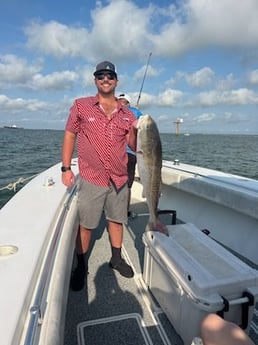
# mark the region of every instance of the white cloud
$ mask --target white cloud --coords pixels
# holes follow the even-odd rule
[[[245,88],[241,88],[239,89],[227,91],[222,91],[222,92],[215,90],[207,92],[201,92],[197,98],[197,103],[198,103],[202,106],[213,106],[222,104],[231,105],[246,105],[251,103],[252,104],[258,104],[258,94],[251,90]]]
[[[140,69],[136,71],[134,75],[134,79],[138,81],[138,80],[142,80],[145,74],[146,74],[146,77],[156,77],[160,75],[161,71],[161,70],[156,69],[150,65],[148,66],[145,65],[140,68]],[[147,67],[147,71],[146,69]]]
[[[216,89],[219,90],[230,90],[237,82],[237,81],[233,74],[231,73],[224,77],[224,79],[217,79],[216,82]]]
[[[65,71],[61,72],[54,72],[51,74],[44,76],[40,74],[37,74],[33,76],[33,78],[31,86],[33,89],[59,90],[63,90],[71,88],[74,82],[78,79],[78,75],[74,72],[68,71]]]
[[[234,47],[241,47],[254,46],[257,41],[258,27],[258,23],[257,19],[258,13],[258,2],[254,0],[239,1],[231,0],[218,1],[196,0],[185,1],[178,12],[179,15],[175,18],[171,15],[171,19],[163,27],[158,34],[154,34],[152,37],[153,44],[155,48],[155,54],[160,54],[164,56],[174,56],[179,55],[194,48],[207,47],[211,45],[219,45],[227,48]]]
[[[0,107],[2,111],[11,111],[14,113],[21,113],[25,111],[35,112],[40,111],[44,111],[49,109],[49,104],[35,99],[27,99],[27,100],[20,98],[10,98],[5,95],[0,95]]]
[[[4,55],[0,56],[0,85],[17,84],[24,84],[34,76],[42,67],[42,65],[38,63],[36,64],[30,64],[24,59],[18,57],[12,54],[7,54],[9,55]]]
[[[45,67],[42,62],[35,63],[27,61],[18,57],[14,55],[4,55],[0,57],[0,87],[3,88],[9,87],[8,88],[14,87],[27,88],[35,90],[63,90],[71,88],[73,84],[78,78],[77,72],[69,71],[54,72],[44,76],[44,75],[37,73]]]
[[[150,25],[154,10],[153,5],[146,8],[135,5],[132,1],[120,0],[114,0],[104,7],[99,7],[94,11],[92,13],[93,26],[90,39],[92,52],[89,52],[93,58],[104,54],[103,52],[110,56],[112,55],[117,61],[126,60],[136,56],[139,56],[143,58],[146,56],[146,49],[150,52],[150,42],[148,38],[148,33],[150,30]]]
[[[166,91],[161,94],[158,95],[158,97],[157,101],[160,106],[174,106],[178,105],[178,101],[179,103],[183,95],[184,94],[180,91],[179,90],[167,89]]]
[[[215,75],[214,71],[209,67],[206,66],[192,73],[188,73],[181,71],[177,71],[174,78],[170,79],[171,80],[167,83],[170,84],[174,84],[179,81],[184,79],[187,83],[187,84],[193,87],[200,88],[202,88],[209,85],[214,79]]]
[[[249,80],[250,84],[257,85],[258,85],[258,69],[251,71],[249,75]]]
[[[202,114],[197,116],[192,119],[198,123],[207,122],[208,122],[214,119],[217,116],[213,113],[204,113]]]
[[[96,61],[103,53],[118,60],[125,59],[129,59],[136,55],[146,57],[145,48],[149,45],[144,34],[148,32],[149,22],[151,20],[153,9],[149,8],[139,8],[130,1],[122,0],[117,1],[111,1],[106,7],[98,6],[92,13],[92,24],[89,31],[86,27],[81,26],[77,27],[70,26],[54,21],[46,22],[48,23],[33,22],[24,29],[28,39],[27,44],[30,49],[36,49],[42,53],[60,58],[69,57],[82,57],[89,61]]]
[[[257,94],[252,90],[250,90],[246,88],[240,88],[242,89],[234,90],[233,90],[225,94],[224,101],[230,104],[244,105],[249,104],[258,104],[258,94]]]
[[[111,0],[106,6],[98,5],[95,10],[91,12],[92,24],[87,26],[69,26],[53,20],[45,23],[33,22],[25,28],[25,32],[27,36],[27,44],[31,49],[35,49],[43,53],[57,57],[82,57],[89,61],[94,61],[105,52],[106,55],[119,61],[125,61],[136,56],[142,59],[146,57],[146,52],[152,51],[155,56],[165,56],[172,57],[193,49],[215,45],[227,48],[238,47],[256,46],[258,34],[258,2],[254,0],[237,1],[231,0],[218,1],[192,0],[181,2],[177,7],[173,4],[167,7],[161,7],[150,5],[144,8],[137,5],[131,1],[121,0]]]
[[[27,112],[46,111],[47,116],[53,112],[66,117],[73,99],[82,94],[92,94],[95,90],[92,74],[94,65],[104,57],[112,61],[119,67],[119,87],[123,87],[122,91],[130,93],[135,104],[139,94],[140,82],[144,76],[147,54],[153,53],[147,73],[148,80],[141,95],[140,103],[141,109],[160,114],[160,109],[167,111],[173,116],[176,111],[183,113],[186,109],[190,117],[201,107],[209,107],[201,119],[210,118],[211,114],[217,114],[216,106],[220,106],[220,113],[225,115],[238,112],[254,117],[255,107],[258,103],[258,94],[255,88],[258,83],[258,70],[254,69],[247,77],[246,69],[251,70],[255,61],[250,59],[257,55],[258,27],[258,0],[237,1],[233,0],[214,1],[208,0],[194,0],[176,1],[166,7],[161,0],[149,4],[127,0],[96,1],[96,7],[84,21],[80,18],[80,24],[70,22],[71,18],[63,13],[61,17],[53,16],[54,20],[48,21],[26,19],[28,24],[25,30],[26,37],[19,36],[19,42],[7,42],[1,51],[6,51],[15,46],[14,53],[0,56],[0,87],[4,94],[0,98],[1,113],[10,114],[18,112],[27,116]],[[52,104],[44,101],[46,94],[51,97]],[[241,111],[232,108],[242,106]],[[65,103],[60,97],[70,101]],[[25,40],[27,49],[22,46]],[[25,58],[29,48],[29,56]],[[206,91],[198,93],[202,88]]]
[[[69,56],[74,57],[79,57],[77,56],[85,57],[90,47],[89,48],[88,42],[90,37],[88,31],[84,28],[68,27],[70,26],[59,23],[55,21],[51,21],[43,24],[37,22],[33,22],[25,28],[25,33],[28,39],[27,46],[32,50],[37,49],[40,53],[51,55],[58,58]]]
[[[198,87],[198,88],[206,86],[210,84],[214,76],[214,73],[211,68],[207,67],[203,67],[203,68],[189,75],[186,75],[186,79],[189,84],[190,85],[194,87]]]

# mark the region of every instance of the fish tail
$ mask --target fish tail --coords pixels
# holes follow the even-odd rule
[[[151,222],[149,221],[146,226],[145,231],[155,231],[160,232],[166,235],[167,236],[169,236],[169,232],[167,226],[158,219],[157,220],[156,222]]]

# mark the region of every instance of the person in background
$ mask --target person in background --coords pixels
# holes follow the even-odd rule
[[[134,180],[136,163],[136,153],[127,145],[126,149],[128,157],[127,169],[128,173],[128,217],[132,216],[131,215],[130,207],[131,195],[131,188]],[[136,119],[138,120],[141,115],[142,117],[142,115],[141,111],[137,108],[131,106],[131,100],[129,96],[125,93],[120,93],[118,97],[118,99],[132,111],[135,116]]]
[[[252,341],[244,331],[240,327],[233,323],[225,320],[216,314],[212,313],[206,316],[203,320],[201,324],[201,338],[195,338],[192,343],[192,345],[255,345]]]
[[[93,96],[76,99],[71,107],[65,130],[62,148],[62,183],[70,189],[75,182],[75,177],[71,167],[71,161],[76,141],[77,145],[79,172],[78,195],[79,228],[76,242],[77,266],[71,275],[71,288],[76,291],[80,290],[84,287],[87,270],[85,259],[89,247],[93,229],[97,228],[104,209],[107,221],[112,255],[109,265],[112,269],[116,269],[123,277],[131,278],[134,274],[133,270],[121,256],[121,251],[123,235],[123,223],[127,222],[128,179],[126,147],[127,143],[132,149],[136,150],[136,136],[137,130],[135,117],[130,110],[119,102],[115,96],[115,89],[118,82],[115,65],[107,60],[97,64],[94,74],[97,94]]]

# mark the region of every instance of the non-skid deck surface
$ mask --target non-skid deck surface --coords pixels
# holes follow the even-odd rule
[[[123,256],[134,266],[135,277],[131,279],[124,278],[117,272],[111,269],[108,264],[111,254],[109,240],[104,217],[95,233],[89,258],[87,282],[84,290],[77,292],[70,291],[67,310],[64,345],[87,344],[93,345],[118,344],[132,344],[137,345],[148,344],[161,345],[166,344],[183,345],[182,340],[176,333],[158,306],[147,292],[142,279],[144,247],[141,240],[148,216],[138,216],[129,220],[128,226],[124,230],[124,241]],[[146,205],[142,203],[136,203],[132,210],[138,213],[147,212]]]
[[[147,213],[146,203],[141,200],[132,199],[132,205],[131,210],[137,215],[129,219],[128,226],[124,228],[123,255],[133,267],[135,272],[135,277],[131,279],[124,278],[118,272],[111,270],[108,264],[111,256],[110,245],[104,216],[99,226],[94,232],[92,247],[89,254],[89,265],[86,286],[82,291],[76,292],[70,290],[67,309],[64,345],[114,345],[118,344],[135,345],[151,344],[156,345],[183,345],[182,341],[158,305],[147,290],[142,278],[144,255],[144,245],[142,241],[142,236],[149,216],[140,216]],[[251,327],[250,334],[256,345],[258,345],[257,333],[258,329],[257,322],[258,316],[256,309]],[[170,224],[171,216],[161,215],[162,219],[166,224]]]
[[[127,340],[128,345],[137,343],[138,344],[151,344],[152,342],[147,331],[147,329],[140,315],[131,313],[113,317],[109,317],[96,320],[89,321],[83,322],[78,325],[79,333],[79,342],[83,344],[92,344],[97,342],[103,345],[114,344],[120,343],[123,344],[123,340]],[[133,337],[132,336],[132,330],[134,330]]]

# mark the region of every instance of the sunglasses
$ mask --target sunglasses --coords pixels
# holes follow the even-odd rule
[[[100,74],[96,74],[95,76],[97,80],[102,80],[106,77],[108,78],[106,79],[112,80],[116,79],[116,75],[113,73],[98,73]]]

